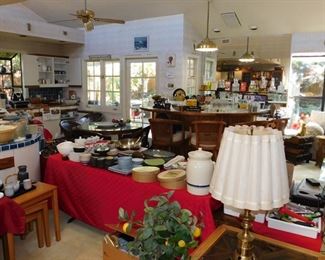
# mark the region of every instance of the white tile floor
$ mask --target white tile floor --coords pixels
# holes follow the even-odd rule
[[[37,245],[36,235],[35,231],[28,234],[25,240],[21,240],[19,236],[15,236],[16,250],[16,259],[19,260],[97,260],[102,259],[102,243],[105,232],[96,229],[77,220],[71,223],[67,223],[69,216],[61,212],[60,216],[61,224],[61,232],[62,240],[58,242],[55,239],[54,231],[52,226],[51,232],[52,242],[51,247],[46,247],[39,249]],[[320,169],[316,167],[314,162],[310,162],[309,164],[304,164],[295,166],[293,179],[298,181],[307,177],[318,179],[320,175]],[[2,252],[1,244],[0,246],[0,252]]]

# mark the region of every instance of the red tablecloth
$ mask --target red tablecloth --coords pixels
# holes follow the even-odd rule
[[[4,235],[5,233],[22,234],[24,233],[25,229],[25,213],[23,208],[19,206],[16,202],[6,197],[4,197],[0,199],[0,235]]]
[[[131,176],[125,176],[105,170],[83,165],[79,163],[68,161],[63,161],[60,155],[53,155],[48,158],[45,173],[45,182],[58,186],[59,205],[61,209],[73,217],[89,224],[103,230],[108,230],[105,224],[113,224],[118,223],[118,208],[122,207],[130,212],[134,209],[138,219],[142,219],[144,212],[144,200],[167,191],[167,189],[163,188],[157,183],[138,183],[132,180]],[[210,195],[204,196],[195,196],[190,194],[185,190],[176,190],[172,198],[178,201],[182,207],[191,210],[193,214],[198,216],[202,211],[205,228],[201,237],[204,239],[216,229],[212,211],[218,208],[222,205],[219,201],[214,200]]]

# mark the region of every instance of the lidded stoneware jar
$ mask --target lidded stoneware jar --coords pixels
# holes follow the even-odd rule
[[[214,168],[214,164],[211,158],[213,154],[207,151],[203,151],[202,148],[197,149],[199,150],[188,152],[189,157],[186,169],[187,181],[187,191],[194,195],[205,195],[209,194],[209,186],[212,176]]]

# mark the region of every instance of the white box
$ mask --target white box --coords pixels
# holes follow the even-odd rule
[[[243,214],[243,210],[238,209],[227,205],[224,205],[224,214],[230,215],[235,217],[239,217],[242,212]],[[254,221],[261,223],[263,223],[265,222],[265,218],[266,212],[260,211],[252,211],[252,213],[255,217]]]
[[[268,227],[296,234],[312,238],[317,238],[317,234],[320,233],[321,229],[321,218],[318,218],[314,220],[314,221],[316,225],[315,227],[310,227],[292,223],[279,220],[269,217],[269,213],[266,217],[266,219],[268,223]]]

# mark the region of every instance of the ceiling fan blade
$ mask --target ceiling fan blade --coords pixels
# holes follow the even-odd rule
[[[123,20],[115,19],[103,18],[99,18],[95,17],[93,18],[95,22],[96,21],[99,22],[112,23],[125,24],[125,21]]]
[[[57,23],[66,22],[80,20],[77,18],[75,18],[73,19],[60,20],[54,21],[49,21],[49,23]]]
[[[26,0],[0,0],[0,5],[6,5],[13,4],[25,1]]]

